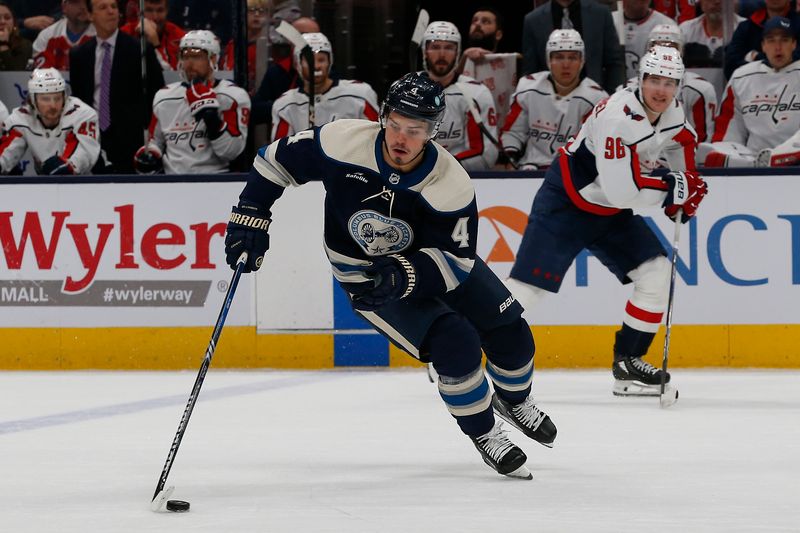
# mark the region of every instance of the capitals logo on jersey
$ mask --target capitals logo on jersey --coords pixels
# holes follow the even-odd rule
[[[643,115],[638,114],[632,110],[630,108],[628,105],[625,105],[623,109],[624,113],[635,121],[640,121],[644,119]]]
[[[409,246],[413,239],[413,229],[404,221],[387,217],[377,212],[369,210],[357,211],[349,220],[348,225],[352,238],[359,244],[366,254],[374,256],[400,252]]]

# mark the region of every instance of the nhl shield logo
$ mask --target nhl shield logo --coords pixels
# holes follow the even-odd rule
[[[351,236],[362,248],[368,256],[383,255],[389,253],[397,253],[407,248],[413,240],[413,230],[406,222],[398,219],[390,218],[371,210],[364,210],[356,213],[349,219],[348,226]]]

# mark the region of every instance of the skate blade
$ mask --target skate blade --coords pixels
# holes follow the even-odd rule
[[[660,394],[660,406],[663,408],[668,408],[676,403],[679,397],[679,391],[675,388],[668,385],[665,388],[664,394]]]
[[[524,464],[515,470],[509,473],[505,474],[508,477],[519,479],[531,480],[533,478],[532,474],[528,468]]]
[[[660,385],[648,385],[638,381],[616,380],[615,381],[612,392],[616,396],[649,397],[655,397],[660,396]]]
[[[161,490],[151,502],[151,511],[158,512],[162,508],[164,504],[169,498],[172,494],[175,489],[175,486],[170,486],[166,488]]]

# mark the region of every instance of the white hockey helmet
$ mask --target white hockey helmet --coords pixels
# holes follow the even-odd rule
[[[315,32],[308,33],[303,33],[302,36],[307,43],[314,54],[321,53],[327,53],[329,57],[328,75],[329,74],[333,63],[333,55],[332,46],[328,38],[323,33]],[[295,67],[298,73],[302,73],[300,58],[301,50],[295,49],[294,54]],[[311,69],[315,66],[311,65]]]
[[[641,88],[645,75],[656,75],[669,78],[674,79],[680,84],[685,72],[685,68],[680,54],[675,48],[657,45],[649,49],[647,53],[641,58],[639,65],[639,87]]]
[[[669,43],[673,45],[682,53],[684,42],[683,37],[678,26],[674,24],[659,24],[654,27],[649,34],[646,49],[650,49],[652,47],[661,43]],[[670,46],[667,44],[662,44],[665,46]]]
[[[453,68],[457,65],[461,54],[461,36],[459,31],[453,23],[445,21],[434,21],[429,24],[425,31],[421,42],[423,61],[423,67],[426,71],[428,68],[426,54],[427,44],[432,41],[438,41],[455,42],[457,46],[455,63]]]
[[[46,94],[62,92],[64,94],[65,106],[67,97],[66,88],[66,83],[60,72],[54,68],[39,68],[34,69],[28,82],[28,93],[29,101],[34,110],[38,113],[38,109],[35,96],[37,94]]]
[[[207,51],[209,61],[211,66],[214,71],[218,70],[218,62],[220,54],[220,44],[219,40],[214,33],[208,30],[191,30],[184,35],[180,40],[179,45],[180,50],[189,49],[197,49]],[[183,75],[183,70],[181,62],[179,61],[178,69]]]
[[[549,36],[546,45],[546,64],[548,69],[550,69],[550,57],[552,52],[563,51],[575,51],[581,53],[582,67],[585,62],[585,47],[584,42],[579,32],[573,29],[556,29]]]

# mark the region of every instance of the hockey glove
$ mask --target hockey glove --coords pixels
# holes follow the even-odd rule
[[[216,94],[211,87],[205,80],[198,78],[193,81],[186,90],[186,99],[189,105],[191,114],[197,118],[198,113],[204,110],[209,109],[218,110],[220,106]]]
[[[412,263],[406,258],[398,254],[394,254],[387,256],[374,258],[371,265],[364,272],[374,280],[374,287],[352,297],[353,307],[358,310],[373,311],[387,304],[409,296],[414,290],[416,283],[416,272]]]
[[[246,200],[241,200],[238,206],[234,206],[226,230],[225,245],[226,261],[235,271],[237,262],[241,253],[246,251],[248,255],[247,263],[242,271],[246,273],[256,271],[261,267],[264,256],[269,247],[269,239],[268,228],[270,224],[269,211],[259,204]]]
[[[666,174],[662,179],[667,185],[667,196],[662,206],[666,215],[674,220],[679,209],[682,213],[681,222],[685,223],[696,214],[699,205],[708,190],[705,182],[698,173],[690,171],[673,171]]]
[[[159,150],[151,146],[141,146],[134,155],[134,169],[139,174],[150,175],[160,173],[163,169],[162,155]]]
[[[74,169],[70,162],[56,155],[47,159],[43,164],[41,173],[45,175],[71,175],[75,174]]]

